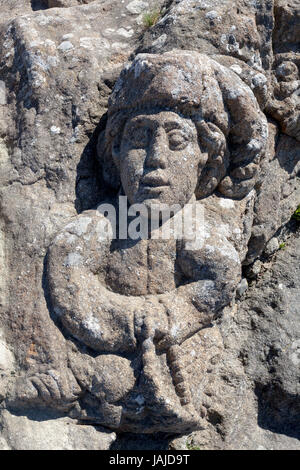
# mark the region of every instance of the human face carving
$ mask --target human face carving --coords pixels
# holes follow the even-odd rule
[[[178,204],[182,207],[190,200],[195,191],[200,167],[206,165],[207,155],[201,153],[198,143],[196,127],[190,119],[184,118],[173,112],[163,111],[153,114],[147,113],[135,115],[128,120],[125,126],[120,147],[120,171],[123,188],[131,204],[142,203],[149,207],[159,204]]]

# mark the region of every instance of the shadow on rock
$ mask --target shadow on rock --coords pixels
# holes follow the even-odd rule
[[[43,10],[48,9],[48,0],[31,0],[31,7],[33,11]]]
[[[115,442],[111,446],[110,450],[168,450],[170,438],[167,438],[166,435],[158,433],[154,436],[152,435],[148,435],[125,433],[127,434],[118,434]]]
[[[262,428],[278,434],[283,434],[295,438],[300,439],[300,397],[296,395],[292,395],[285,392],[277,385],[271,385],[263,386],[257,383],[255,391],[258,401],[258,425]]]

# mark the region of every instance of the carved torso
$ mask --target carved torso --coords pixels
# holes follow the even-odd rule
[[[112,241],[111,249],[106,272],[105,281],[108,288],[115,292],[125,295],[139,296],[150,294],[160,294],[174,290],[180,281],[182,276],[176,263],[177,250],[176,249],[176,240],[163,241],[161,240],[140,240],[136,242],[124,240]]]

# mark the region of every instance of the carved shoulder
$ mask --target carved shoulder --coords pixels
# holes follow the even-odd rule
[[[234,280],[240,278],[241,262],[239,254],[232,242],[228,238],[224,232],[226,227],[223,225],[211,224],[207,221],[200,234],[192,240],[183,240],[178,253],[178,262],[182,270],[188,281],[211,280],[215,281],[222,280],[223,282],[229,279]]]
[[[59,265],[61,270],[63,268],[81,267],[95,273],[106,265],[106,258],[108,254],[112,231],[109,220],[96,210],[90,210],[81,214],[69,222],[55,238],[49,248],[49,265],[50,269]]]

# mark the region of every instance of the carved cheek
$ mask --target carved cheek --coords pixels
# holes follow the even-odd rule
[[[192,143],[191,143],[181,152],[180,159],[180,167],[181,165],[183,171],[190,173],[192,176],[197,169],[199,164],[202,160],[202,154],[199,148],[198,144]]]
[[[143,149],[133,149],[135,150],[131,150],[128,154],[127,163],[127,167],[130,173],[130,175],[138,179],[142,176],[144,167],[144,164],[146,156],[146,151]]]
[[[193,171],[197,172],[198,168],[203,168],[205,165],[207,161],[208,157],[207,153],[202,153],[199,147],[198,143],[194,143],[190,146],[189,153],[190,157],[189,159],[189,163],[190,171],[195,172]]]

